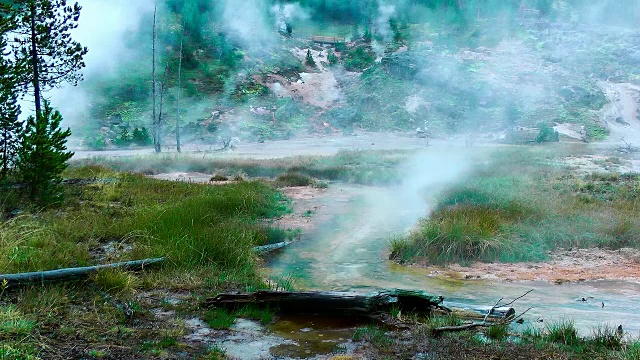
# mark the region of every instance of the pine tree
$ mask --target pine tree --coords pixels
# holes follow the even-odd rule
[[[310,49],[309,48],[306,55],[305,64],[308,66],[315,67],[316,65],[315,61],[314,60]]]
[[[20,69],[16,64],[10,61],[6,50],[7,46],[6,35],[14,29],[13,19],[9,15],[7,6],[0,6],[0,12],[2,16],[0,19],[0,125],[0,183],[6,181],[10,170],[13,166],[16,149],[18,145],[18,136],[22,127],[22,123],[17,119],[21,109],[17,103],[17,95],[15,91],[17,75]]]
[[[327,57],[328,62],[330,66],[338,65],[339,59],[335,53],[334,54],[333,50],[329,49],[329,51]]]
[[[70,128],[62,132],[60,125],[62,118],[60,112],[52,108],[46,99],[43,104],[43,110],[38,117],[32,116],[28,118],[25,130],[22,134],[18,151],[17,166],[22,181],[27,184],[29,198],[42,204],[46,204],[59,199],[62,193],[60,185],[62,179],[61,174],[67,167],[66,162],[73,156],[73,152],[67,151],[66,142],[71,133]]]
[[[25,62],[28,71],[24,72],[20,85],[25,93],[30,87],[33,92],[36,114],[36,118],[40,116],[42,104],[42,93],[65,82],[75,85],[83,78],[79,70],[86,66],[83,59],[88,49],[71,38],[71,31],[77,27],[81,8],[76,2],[73,6],[68,6],[66,0],[14,0],[13,10],[17,23],[14,54],[17,60]]]

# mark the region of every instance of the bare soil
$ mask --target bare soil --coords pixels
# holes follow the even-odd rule
[[[502,263],[474,263],[469,266],[461,266],[457,264],[453,264],[441,269],[450,273],[452,277],[467,279],[493,279],[505,281],[547,281],[555,283],[602,280],[640,279],[640,250],[627,248],[618,250],[595,249],[581,249],[559,250],[550,255],[550,260],[543,262],[530,262],[506,264]]]

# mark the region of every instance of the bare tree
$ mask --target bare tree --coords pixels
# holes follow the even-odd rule
[[[177,152],[181,152],[180,126],[180,106],[181,84],[181,71],[183,56],[184,29],[184,21],[182,21],[182,25],[180,39],[180,48],[179,57],[178,72],[177,95],[177,114],[175,127],[176,137],[176,146]]]
[[[161,148],[159,126],[159,122],[156,116],[156,42],[157,38],[156,29],[157,2],[157,1],[156,1],[154,9],[152,41],[152,107],[153,105],[152,114],[152,121],[154,144],[154,148],[156,153],[161,153]]]

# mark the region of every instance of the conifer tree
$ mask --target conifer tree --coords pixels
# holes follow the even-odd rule
[[[62,193],[60,186],[62,179],[61,175],[67,166],[66,162],[73,156],[72,152],[67,151],[66,142],[71,133],[70,128],[64,131],[59,127],[62,120],[60,112],[52,108],[45,99],[42,110],[38,117],[31,116],[27,119],[25,130],[21,137],[21,142],[18,150],[17,167],[22,181],[27,184],[29,198],[42,204],[46,204],[59,199]]]
[[[73,5],[68,5],[66,0],[14,0],[10,10],[16,21],[16,27],[12,32],[15,36],[12,49],[15,62],[25,65],[25,70],[19,73],[19,88],[24,93],[33,92],[35,107],[35,115],[28,118],[20,138],[16,161],[19,178],[26,183],[29,199],[45,204],[58,198],[61,193],[60,189],[61,175],[73,153],[67,151],[66,142],[71,133],[70,128],[65,131],[60,130],[61,114],[46,101],[42,101],[42,93],[65,82],[75,86],[82,78],[81,69],[85,66],[84,59],[88,49],[71,38],[71,31],[77,27],[81,8],[77,2]]]
[[[31,88],[34,98],[36,118],[40,115],[42,104],[42,93],[65,82],[75,85],[82,79],[82,75],[79,71],[85,67],[84,56],[88,49],[71,38],[71,30],[77,28],[81,7],[76,3],[72,6],[67,4],[67,0],[14,0],[13,10],[17,23],[14,54],[18,60],[24,61],[28,70],[22,74],[21,83],[24,92]]]
[[[314,60],[310,49],[309,48],[306,55],[305,64],[308,66],[315,67],[316,65],[315,61]]]
[[[12,18],[8,12],[9,8],[5,5],[0,4],[0,98],[0,183],[6,180],[10,170],[13,166],[15,156],[15,152],[18,145],[18,137],[23,124],[17,119],[21,109],[17,103],[17,95],[15,91],[17,75],[20,70],[16,63],[10,61],[7,51],[7,34],[14,29],[15,24]]]

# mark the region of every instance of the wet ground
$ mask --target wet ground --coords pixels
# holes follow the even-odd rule
[[[537,264],[476,264],[466,268],[455,265],[445,268],[417,268],[400,266],[388,261],[387,245],[390,237],[411,228],[428,209],[427,201],[420,206],[411,206],[398,188],[376,188],[348,185],[337,185],[320,196],[296,201],[297,205],[305,208],[320,206],[321,225],[311,227],[312,231],[271,261],[269,271],[271,276],[294,277],[296,286],[307,289],[368,291],[380,288],[399,288],[424,290],[443,296],[449,304],[464,303],[492,305],[500,298],[513,299],[531,289],[535,290],[515,304],[516,311],[522,311],[534,306],[525,317],[526,322],[523,326],[542,326],[550,320],[573,319],[582,333],[589,334],[593,328],[601,324],[622,325],[630,337],[640,334],[640,312],[636,311],[640,299],[640,277],[638,273],[638,250],[611,252],[602,250],[566,251],[555,254],[550,262]]]
[[[374,187],[333,183],[328,189],[300,188],[285,189],[286,195],[293,200],[295,212],[279,220],[280,226],[303,229],[303,238],[269,260],[265,276],[293,278],[297,289],[370,291],[381,288],[419,289],[444,296],[448,304],[465,303],[491,306],[500,298],[513,299],[532,289],[531,293],[514,305],[518,312],[534,306],[526,315],[523,327],[542,326],[552,320],[572,319],[583,334],[589,334],[594,327],[604,324],[623,325],[626,335],[632,337],[640,335],[640,313],[637,309],[640,299],[640,269],[638,252],[634,250],[611,252],[600,250],[564,250],[552,255],[552,260],[546,263],[500,264],[473,264],[469,267],[419,268],[399,266],[387,260],[388,238],[409,230],[429,211],[429,205],[444,185],[453,181],[471,168],[464,151],[450,151],[457,144],[465,142],[461,139],[432,144],[426,154],[417,156],[407,167],[424,171],[407,173],[400,187]],[[220,335],[194,319],[193,334],[203,334],[202,343],[222,345],[230,355],[240,358],[287,358],[306,357],[324,359],[337,352],[348,354],[352,351],[350,337],[355,325],[322,325],[305,323],[308,319],[282,320],[267,330],[255,323],[242,320],[229,332]],[[318,137],[288,141],[241,145],[231,153],[223,153],[193,145],[187,149],[194,156],[223,156],[243,158],[276,158],[297,155],[331,155],[346,149],[426,149],[426,140],[397,135],[379,134],[362,134],[358,136],[329,138]],[[608,154],[566,158],[566,164],[579,171],[632,171],[639,162],[630,157],[618,162]],[[209,182],[210,174],[187,173],[158,174],[161,179],[198,182]],[[77,152],[77,157],[110,156],[131,156],[147,154],[150,150],[99,152]]]

